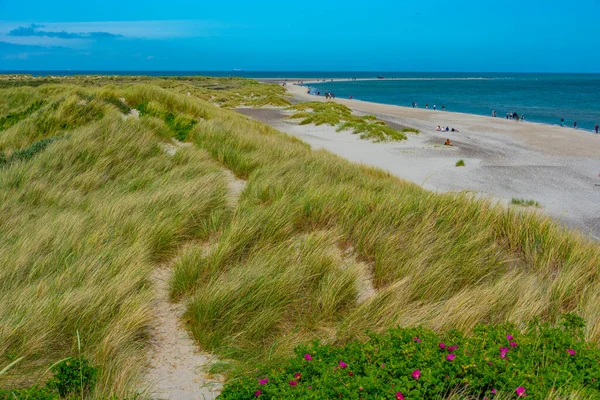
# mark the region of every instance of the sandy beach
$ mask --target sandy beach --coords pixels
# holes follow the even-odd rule
[[[529,122],[524,123],[498,118],[387,105],[347,99],[336,99],[336,101],[349,107],[358,115],[372,114],[394,127],[410,126],[421,130],[419,135],[409,134],[407,141],[388,143],[375,143],[363,140],[350,132],[336,132],[335,127],[328,126],[300,125],[288,119],[289,112],[279,109],[239,109],[238,111],[269,124],[279,130],[300,138],[315,148],[322,148],[354,161],[381,168],[433,191],[471,191],[508,203],[514,198],[532,199],[540,203],[540,211],[596,239],[600,239],[600,135],[594,135],[589,132]],[[286,88],[294,101],[326,101],[323,97],[308,95],[304,87],[292,85],[293,79],[288,79]],[[436,132],[437,125],[454,127],[461,132]],[[465,160],[466,167],[455,167],[456,162],[461,159]],[[442,145],[449,138],[455,146],[450,147]],[[282,80],[268,80],[276,83]]]

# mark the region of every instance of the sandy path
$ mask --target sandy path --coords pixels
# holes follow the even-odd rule
[[[598,175],[600,171],[600,136],[588,132],[534,123],[520,123],[505,119],[378,104],[346,99],[335,99],[360,114],[373,114],[391,124],[415,127],[422,132],[418,135],[409,134],[408,140],[394,143],[375,143],[363,140],[348,132],[335,132],[335,127],[307,125],[302,126],[286,119],[289,114],[282,110],[244,109],[238,111],[267,123],[279,130],[300,138],[315,148],[326,149],[350,160],[381,168],[433,191],[456,191],[467,190],[490,196],[507,203],[513,198],[534,199],[543,206],[539,211],[600,240],[600,189]],[[322,97],[308,95],[305,88],[289,84],[287,88],[296,101],[325,101]],[[459,128],[460,132],[441,133],[435,130],[437,125]],[[463,159],[467,166],[459,168],[454,166],[459,159]],[[454,143],[453,147],[442,146],[447,137]]]
[[[156,292],[156,297],[154,305],[155,315],[155,325],[152,332],[152,342],[153,346],[149,361],[151,366],[146,380],[152,385],[151,399],[163,399],[182,400],[193,399],[204,400],[215,399],[220,392],[222,385],[219,379],[209,378],[204,372],[207,365],[214,361],[214,357],[200,352],[195,342],[182,322],[182,317],[185,311],[185,305],[181,303],[172,303],[169,299],[169,281],[172,271],[171,266],[166,265],[158,268],[152,276]]]
[[[212,355],[201,352],[197,344],[183,323],[183,317],[186,308],[184,303],[174,303],[169,300],[169,283],[173,266],[177,262],[177,258],[161,266],[154,271],[151,278],[155,288],[155,299],[154,303],[155,321],[151,334],[152,349],[149,354],[149,368],[146,378],[150,391],[150,397],[154,399],[167,400],[208,400],[215,399],[221,392],[223,380],[221,376],[211,376],[206,373],[207,367],[217,359]],[[245,181],[237,179],[229,170],[225,170],[229,181],[229,195],[227,200],[230,207],[235,207],[243,190],[246,185]],[[166,154],[172,156],[179,147],[186,146],[191,144],[174,141],[162,145]]]

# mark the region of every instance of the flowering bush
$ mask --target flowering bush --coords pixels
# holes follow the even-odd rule
[[[317,343],[296,349],[296,356],[276,370],[265,370],[228,382],[222,393],[222,399],[344,398],[361,399],[377,398],[405,399],[442,398],[456,392],[478,398],[511,397],[545,398],[550,394],[569,394],[576,391],[580,396],[600,397],[600,351],[597,346],[583,341],[583,320],[573,315],[564,315],[561,325],[553,327],[535,321],[521,331],[509,324],[495,326],[481,325],[469,337],[455,331],[440,336],[427,328],[395,328],[383,334],[372,334],[367,342],[352,342],[342,347]]]

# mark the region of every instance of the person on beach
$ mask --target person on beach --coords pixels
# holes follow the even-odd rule
[[[574,121],[574,129],[577,129],[577,123],[578,122]]]
[[[561,118],[561,127],[564,127],[564,120],[565,122],[564,118]]]
[[[442,105],[442,111],[445,111],[445,105]]]
[[[434,103],[433,108],[434,112],[436,110],[436,106]]]
[[[524,114],[522,114],[521,117],[521,122],[524,122]]]
[[[439,124],[436,128],[436,131],[441,131],[441,128]]]
[[[595,133],[597,134],[599,133],[600,125],[597,123],[595,126]]]
[[[353,97],[351,94],[349,97],[352,101]]]
[[[429,107],[428,108],[428,104],[427,102],[425,108],[428,109]]]
[[[509,113],[506,114],[506,118],[508,121],[509,117]]]

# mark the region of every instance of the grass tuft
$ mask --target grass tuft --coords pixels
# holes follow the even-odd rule
[[[516,205],[527,207],[541,207],[540,203],[534,200],[528,199],[516,198],[512,198],[511,203],[511,204]]]
[[[456,162],[456,167],[464,167],[465,165],[464,159],[463,161],[462,159]]]
[[[296,104],[288,109],[297,111],[288,118],[293,119],[301,119],[300,125],[312,124],[319,125],[328,124],[326,125],[337,126],[337,131],[346,130],[351,130],[355,134],[360,134],[361,139],[369,139],[377,142],[386,141],[398,141],[406,139],[406,135],[390,127],[375,117],[369,115],[361,117],[353,115],[351,110],[347,107],[341,104],[334,102],[308,102]]]

